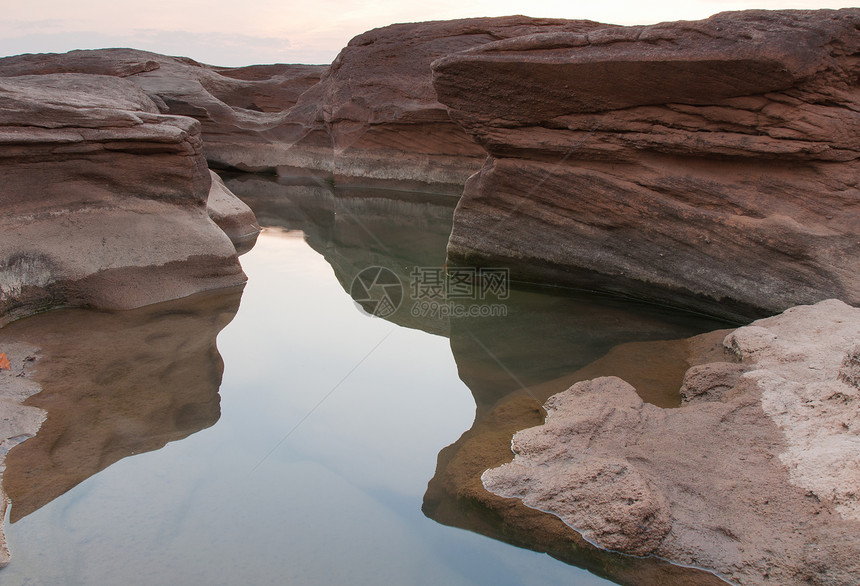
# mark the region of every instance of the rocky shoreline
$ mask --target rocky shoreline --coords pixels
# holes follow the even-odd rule
[[[576,385],[541,404],[528,397],[480,403],[477,426],[443,453],[425,499],[425,513],[445,523],[462,507],[475,507],[478,530],[520,543],[532,538],[560,559],[577,559],[592,545],[650,559],[639,563],[619,554],[611,577],[626,583],[714,583],[717,575],[742,584],[852,584],[860,574],[858,436],[860,305],[860,9],[723,13],[702,21],[625,28],[591,22],[513,17],[392,25],[355,37],[331,66],[273,65],[226,69],[128,48],[0,58],[0,333],[9,334],[18,319],[64,306],[126,311],[178,299],[240,287],[246,281],[237,256],[251,247],[260,229],[253,212],[209,168],[320,175],[328,186],[361,183],[415,189],[457,205],[446,253],[449,264],[508,266],[516,280],[610,292],[744,322],[777,313],[723,337],[729,354],[717,356],[703,340],[687,341],[693,355],[676,408],[657,407],[608,367],[615,349],[583,369]],[[40,394],[32,379],[33,340],[7,338],[12,371],[0,371],[0,457],[42,426],[45,410],[72,413],[74,389],[61,385],[59,371],[44,370],[62,392]],[[3,486],[32,509],[129,450],[58,469],[46,448],[76,417],[59,417],[12,456],[40,462],[43,482],[7,472]],[[238,297],[208,303],[189,348],[208,382],[188,404],[199,416],[176,429],[153,428],[152,447],[215,422],[220,363],[211,361],[214,337],[238,306]],[[342,247],[364,242],[360,229],[339,217],[336,200],[328,218]],[[407,320],[403,324],[456,335],[454,325]],[[329,188],[308,189],[307,199],[330,197]],[[398,207],[420,223],[419,205]],[[666,343],[645,342],[653,353],[666,352]],[[355,266],[343,265],[337,277],[346,282]],[[716,573],[682,570],[656,558]],[[396,208],[392,198],[362,205]]]
[[[860,440],[857,407],[860,395],[855,376],[858,369],[855,346],[860,337],[860,310],[834,300],[798,307],[731,332],[725,339],[726,361],[704,363],[688,370],[681,392],[687,399],[679,409],[662,409],[642,401],[633,386],[614,376],[580,382],[546,401],[546,423],[514,434],[512,444],[514,461],[484,472],[482,483],[492,494],[520,499],[531,508],[554,515],[601,548],[642,556],[653,555],[680,564],[706,568],[736,584],[853,584],[860,573],[860,544],[854,536],[860,527],[858,512],[856,446]]]

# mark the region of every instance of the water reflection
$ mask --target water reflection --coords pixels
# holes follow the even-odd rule
[[[11,518],[13,522],[37,510],[95,474],[127,456],[155,450],[215,424],[221,415],[219,393],[223,364],[216,346],[216,335],[235,317],[242,294],[241,288],[208,293],[130,311],[104,312],[78,309],[55,311],[15,322],[0,329],[0,346],[16,341],[38,344],[41,350],[35,378],[43,389],[24,403],[45,409],[49,415],[36,436],[14,448],[7,456],[3,485],[13,504]]]
[[[567,536],[562,525],[508,500],[481,501],[479,474],[509,454],[510,436],[518,429],[541,422],[541,399],[597,372],[636,364],[627,378],[653,394],[648,400],[666,406],[678,399],[661,391],[679,378],[690,355],[689,343],[677,341],[716,324],[601,298],[515,290],[505,302],[506,317],[463,319],[413,313],[416,300],[409,298],[389,319],[409,330],[362,318],[346,296],[356,275],[369,266],[386,267],[407,285],[415,267],[442,267],[454,204],[450,197],[379,190],[331,190],[325,183],[295,184],[253,176],[235,176],[227,184],[253,207],[262,226],[272,227],[246,262],[253,277],[244,295],[254,297],[220,342],[228,358],[224,418],[215,428],[153,454],[107,467],[126,456],[154,450],[212,425],[219,419],[222,364],[214,339],[237,312],[241,291],[215,293],[125,313],[61,311],[18,322],[0,330],[0,340],[29,340],[43,347],[37,375],[45,391],[27,401],[50,413],[39,434],[8,454],[5,485],[13,501],[13,513],[22,549],[2,577],[28,583],[33,576],[101,583],[285,583],[287,575],[300,583],[378,582],[456,583],[559,583],[553,575],[603,582],[569,566],[446,527],[450,525],[552,555],[623,583],[707,583],[708,575],[656,562],[608,554]],[[468,398],[455,376],[444,337],[448,337],[459,376],[470,388],[478,408],[471,430],[439,454],[435,475],[426,486],[437,450],[468,426]],[[530,516],[534,527],[519,532],[504,523],[511,515]],[[394,332],[378,353],[361,363],[370,346]],[[362,365],[341,389],[338,383],[354,364]],[[298,240],[299,235],[327,261],[332,271]],[[98,477],[69,490],[101,470]]]
[[[226,185],[252,208],[262,227],[276,227],[303,232],[309,246],[321,254],[332,267],[341,286],[349,293],[355,276],[368,267],[384,267],[396,275],[407,289],[411,272],[417,267],[443,267],[445,260],[445,251],[457,198],[445,195],[352,187],[347,189],[333,189],[323,181],[308,183],[308,179],[293,182],[268,176],[235,174],[225,176]],[[406,295],[400,309],[387,319],[396,324],[440,335],[449,335],[449,319],[440,317],[412,315],[415,302]]]
[[[637,387],[645,400],[663,407],[678,406],[680,382],[687,367],[704,356],[722,334],[689,342],[688,337],[727,326],[724,322],[645,305],[582,293],[511,289],[503,316],[462,318],[439,315],[414,315],[418,300],[409,294],[415,267],[442,267],[454,206],[450,198],[388,191],[333,190],[324,183],[292,184],[288,181],[238,175],[226,178],[228,187],[250,205],[262,225],[302,231],[308,244],[328,260],[345,292],[350,292],[354,277],[370,266],[385,267],[396,274],[405,287],[404,303],[387,319],[397,324],[448,337],[459,374],[474,395],[477,411],[472,428],[439,454],[437,469],[424,497],[423,512],[431,519],[549,554],[622,583],[713,584],[722,582],[706,572],[676,567],[653,559],[641,560],[600,551],[580,539],[570,539],[570,531],[556,518],[536,513],[511,499],[489,498],[480,483],[480,473],[511,458],[510,441],[514,431],[542,423],[542,402],[575,382],[607,374],[621,375]],[[513,516],[529,531],[515,530],[504,522]]]

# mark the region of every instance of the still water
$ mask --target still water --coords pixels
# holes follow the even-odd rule
[[[483,414],[511,394],[549,385],[555,393],[567,387],[560,382],[621,345],[684,338],[725,324],[633,304],[559,292],[514,289],[504,301],[507,315],[458,319],[417,313],[407,290],[400,310],[384,319],[371,315],[348,294],[356,274],[369,266],[386,267],[406,285],[416,267],[441,267],[453,209],[451,199],[421,194],[351,190],[334,192],[324,185],[234,177],[228,185],[251,204],[265,230],[242,262],[249,279],[244,291],[228,291],[119,314],[64,310],[17,322],[0,332],[0,339],[26,339],[44,349],[38,372],[45,391],[28,401],[49,411],[41,432],[9,453],[5,484],[13,503],[6,530],[13,561],[0,574],[0,584],[89,585],[140,584],[392,584],[419,585],[610,584],[608,580],[544,554],[504,543],[503,531],[489,537],[429,487],[446,475],[439,453],[481,422]],[[677,378],[685,367],[682,357],[649,370],[660,373],[648,399],[667,407],[677,401]]]

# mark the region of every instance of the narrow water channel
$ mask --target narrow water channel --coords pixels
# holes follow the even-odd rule
[[[265,230],[242,262],[249,279],[244,291],[226,291],[121,314],[64,310],[16,322],[0,331],[0,339],[29,340],[44,350],[37,367],[45,391],[27,401],[49,411],[40,435],[11,450],[7,461],[6,486],[13,503],[6,530],[13,558],[0,575],[2,585],[217,584],[402,584],[406,585],[609,584],[608,580],[542,553],[506,544],[503,530],[494,536],[439,488],[447,475],[445,449],[482,422],[482,415],[513,394],[563,391],[569,378],[620,345],[682,339],[726,324],[660,309],[586,295],[513,288],[503,300],[505,315],[459,318],[421,312],[406,285],[417,268],[442,267],[454,202],[443,196],[362,190],[331,190],[326,185],[234,177],[227,184],[253,207]],[[369,267],[385,267],[405,285],[400,309],[382,319],[349,296],[357,274]],[[662,406],[676,405],[678,380],[686,366],[682,356],[652,356],[653,364],[636,365],[643,397]]]

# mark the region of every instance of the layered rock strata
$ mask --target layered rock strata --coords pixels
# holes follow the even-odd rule
[[[165,113],[194,117],[201,122],[206,157],[212,167],[257,172],[276,172],[282,176],[323,174],[338,184],[379,182],[389,188],[419,189],[458,196],[466,179],[480,168],[487,153],[449,118],[446,107],[438,102],[432,83],[431,63],[438,58],[487,43],[540,32],[582,32],[607,26],[587,21],[525,18],[519,16],[401,24],[375,29],[352,39],[330,66],[313,65],[263,65],[229,69],[201,64],[187,58],[170,57],[132,49],[103,49],[54,54],[24,55],[0,59],[0,77],[63,73],[91,73],[126,78],[140,87]]]
[[[438,102],[432,85],[431,62],[446,55],[483,44],[542,31],[583,32],[602,25],[590,22],[508,17],[391,25],[359,35],[344,48],[331,66],[273,65],[228,69],[199,64],[187,58],[171,57],[130,49],[110,49],[41,55],[26,55],[0,59],[0,77],[60,73],[90,73],[122,77],[137,84],[165,113],[195,117],[202,123],[205,154],[211,166],[249,171],[276,171],[282,175],[322,173],[338,183],[384,181],[388,187],[407,187],[458,195],[466,179],[480,168],[487,153],[448,117],[447,109]]]
[[[860,445],[856,345],[860,337],[860,310],[833,299],[811,306],[798,307],[730,333],[723,342],[728,351],[725,361],[705,363],[688,371],[683,387],[687,402],[678,409],[665,409],[643,402],[633,387],[617,377],[605,377],[579,383],[547,400],[545,424],[518,432],[512,442],[514,461],[483,473],[483,485],[496,495],[519,498],[528,506],[556,516],[597,546],[635,555],[655,555],[677,563],[707,568],[738,584],[854,584],[860,569],[858,494]]]
[[[614,291],[737,318],[781,311],[790,306],[834,297],[860,304],[860,189],[860,9],[723,13],[702,21],[525,36],[486,44],[434,62],[434,88],[452,116],[490,155],[481,171],[469,180],[458,208],[448,251],[451,262],[471,264],[508,264],[519,279]]]
[[[297,125],[296,142],[279,165],[283,174],[291,171],[283,166],[323,170],[333,174],[336,182],[347,183],[355,178],[385,180],[388,185],[399,181],[401,187],[418,188],[431,183],[436,191],[447,188],[457,195],[468,177],[480,168],[486,154],[460,127],[452,122],[444,106],[438,102],[432,83],[430,65],[434,60],[456,52],[504,39],[541,32],[580,33],[602,26],[592,22],[529,18],[518,16],[390,25],[355,37],[341,52],[317,85],[302,96],[288,118]]]
[[[272,159],[290,140],[284,126],[288,110],[295,104],[301,94],[318,82],[326,66],[312,65],[259,65],[237,68],[228,68],[209,66],[184,57],[173,57],[132,49],[75,50],[64,54],[24,55],[0,59],[0,77],[65,73],[79,73],[117,76],[133,82],[156,103],[162,113],[192,117],[200,121],[204,138],[204,154],[212,166],[260,170],[273,168]]]
[[[77,73],[0,78],[0,204],[4,209],[0,222],[0,323],[57,306],[90,306],[125,309],[189,295],[196,292],[241,284],[245,280],[232,241],[208,216],[206,203],[213,183],[201,149],[200,124],[191,118],[160,114],[156,104],[133,83],[113,77]],[[253,231],[250,215],[239,221],[246,233]]]

